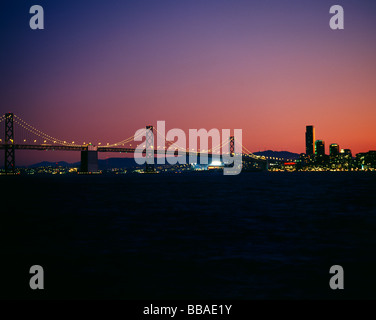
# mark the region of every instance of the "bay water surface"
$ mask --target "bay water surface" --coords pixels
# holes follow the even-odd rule
[[[158,299],[315,299],[376,298],[376,174],[363,172],[312,172],[278,173],[265,172],[261,173],[243,173],[238,176],[224,176],[220,173],[177,174],[19,176],[0,176],[2,194],[1,227],[2,239],[2,266],[6,281],[1,291],[1,298],[77,298]],[[29,288],[29,267],[38,264],[45,269],[45,290],[34,291]],[[331,290],[329,285],[331,265],[340,265],[344,268],[345,290]]]

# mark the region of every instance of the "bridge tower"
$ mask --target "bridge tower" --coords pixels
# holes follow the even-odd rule
[[[150,126],[146,126],[146,165],[145,172],[147,173],[151,173],[155,172],[154,161],[154,141],[153,126],[149,125]]]
[[[5,150],[5,171],[6,173],[10,172],[14,172],[15,168],[15,158],[14,137],[14,114],[12,113],[6,113],[5,116],[5,145],[6,143]]]
[[[235,143],[234,136],[230,136],[229,140],[230,139],[229,145],[230,149],[230,155],[233,156],[234,156],[235,152]]]

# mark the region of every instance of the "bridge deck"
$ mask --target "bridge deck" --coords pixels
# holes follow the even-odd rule
[[[53,145],[41,145],[19,144],[12,144],[16,150],[30,150],[49,151],[47,150],[54,151],[87,151],[89,147],[85,146],[75,146]],[[132,148],[110,147],[97,147],[97,152],[121,153],[134,153],[136,149]],[[178,151],[174,151],[154,150],[155,155],[161,154],[172,155],[178,156]],[[200,153],[200,152],[196,154],[199,156],[206,156],[210,157],[214,155],[211,153]],[[0,144],[0,149],[4,150],[9,145],[5,144]],[[258,161],[264,161],[267,159],[258,158],[254,158],[250,156],[253,160]],[[189,156],[190,152],[185,152],[185,156]],[[146,153],[144,149],[143,154]]]
[[[87,150],[87,147],[83,146],[72,146],[52,145],[31,145],[15,144],[13,145],[16,150],[39,150],[43,151],[48,150],[55,150],[74,151],[82,151]],[[5,149],[8,145],[6,144],[0,144],[0,149]]]

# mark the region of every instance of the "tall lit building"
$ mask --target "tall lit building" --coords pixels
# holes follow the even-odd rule
[[[360,153],[356,154],[356,163],[359,169],[364,170],[376,169],[376,151],[370,151],[366,153]]]
[[[319,156],[321,155],[321,156],[325,155],[325,142],[322,140],[316,140],[315,145],[315,154]]]
[[[305,135],[306,141],[306,154],[309,155],[314,155],[315,153],[315,147],[314,143],[315,139],[315,130],[314,126],[310,125],[308,126],[306,126],[306,131]]]
[[[330,156],[338,156],[340,152],[339,145],[334,143],[332,144],[331,144],[329,148]]]
[[[342,153],[345,157],[352,158],[352,153],[350,149],[341,149],[341,155]]]

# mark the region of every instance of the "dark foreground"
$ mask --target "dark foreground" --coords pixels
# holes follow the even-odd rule
[[[273,299],[277,298],[298,299],[376,298],[376,174],[366,173],[246,173],[233,177],[218,174],[186,175],[64,176],[0,176],[2,206],[1,213],[1,265],[2,283],[0,291],[1,298],[114,298],[137,299]],[[34,291],[29,288],[29,268],[36,264],[43,266],[45,273],[45,291]],[[345,270],[345,289],[333,291],[329,287],[329,267],[340,264]]]

